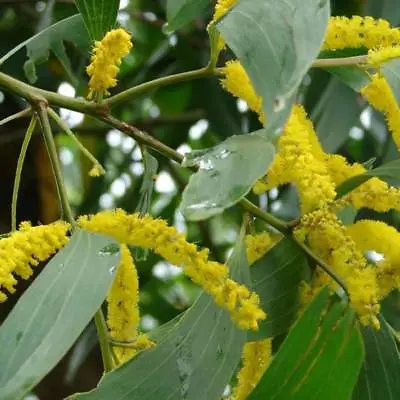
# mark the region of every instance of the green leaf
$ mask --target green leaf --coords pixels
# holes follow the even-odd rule
[[[28,80],[33,83],[37,80],[35,65],[44,62],[49,58],[49,51],[52,51],[64,68],[72,81],[75,85],[76,81],[72,72],[70,62],[65,50],[63,42],[68,41],[72,43],[81,50],[87,52],[90,47],[90,41],[84,26],[82,18],[78,14],[60,21],[23,42],[14,48],[0,59],[0,65],[2,64],[21,49],[26,47],[28,59],[23,67]]]
[[[92,40],[99,40],[103,37],[105,33],[114,28],[118,12],[120,0],[75,0],[76,5],[85,23],[87,29]]]
[[[167,24],[168,31],[174,31],[182,27],[200,15],[210,3],[210,0],[167,0],[167,14],[168,26]]]
[[[330,303],[328,290],[324,289],[312,302],[292,328],[257,387],[250,396],[248,400],[269,399],[322,399],[326,400],[349,399],[355,386],[364,357],[363,342],[353,312],[339,303],[332,304],[327,312]]]
[[[198,165],[200,170],[191,176],[188,184],[183,193],[180,209],[188,220],[202,220],[217,214],[236,203],[247,194],[256,180],[264,175],[274,156],[274,145],[262,136],[263,130],[250,134],[233,136],[211,149],[195,151],[186,156],[183,166],[191,166]]]
[[[354,190],[358,187],[372,178],[377,177],[389,183],[389,184],[397,186],[400,185],[400,159],[397,159],[374,169],[368,170],[364,173],[353,177],[347,180],[340,185],[336,190],[337,194],[336,198],[338,199],[344,196]]]
[[[400,104],[400,59],[397,58],[392,60],[388,61],[381,65],[380,71],[382,75],[386,78],[390,86],[394,96],[396,99],[398,104]]]
[[[360,92],[363,87],[370,83],[369,73],[364,69],[354,66],[346,66],[348,67],[323,68],[344,83],[355,92]]]
[[[217,24],[217,28],[246,70],[257,92],[263,99],[264,111],[267,117],[267,128],[278,128],[284,123],[290,110],[292,101],[299,85],[314,60],[317,56],[322,45],[330,13],[330,5],[328,0],[294,0],[290,1],[262,0],[242,0]]]
[[[381,399],[394,400],[398,398],[400,393],[400,382],[398,374],[400,370],[400,358],[398,350],[392,334],[386,321],[380,316],[381,329],[378,331],[370,327],[363,327],[361,331],[363,336],[366,352],[366,356],[353,397],[354,400],[370,400]]]
[[[51,260],[20,299],[2,326],[0,333],[0,357],[2,364],[0,371],[0,399],[5,400],[14,400],[20,398],[40,381],[58,362],[73,344],[101,305],[112,282],[119,259],[119,250],[115,251],[115,242],[104,236],[79,230],[72,237],[68,245]]]
[[[282,238],[272,249],[267,252],[265,256],[251,266],[250,271],[253,284],[253,290],[259,295],[261,302],[261,306],[268,316],[266,320],[260,322],[258,332],[249,332],[249,336],[251,340],[255,340],[265,337],[273,337],[285,332],[288,330],[296,317],[299,309],[299,288],[300,282],[308,279],[310,273],[308,263],[304,254],[293,242],[286,238]]]
[[[334,78],[327,86],[312,114],[312,118],[316,123],[317,134],[324,150],[329,153],[335,153],[343,144],[348,139],[350,129],[359,122],[359,118],[361,110],[361,106],[354,91],[344,84]]]
[[[219,400],[226,386],[229,382],[241,356],[241,350],[246,340],[246,332],[238,329],[232,322],[227,312],[216,306],[210,296],[202,293],[193,306],[180,317],[166,324],[166,329],[159,329],[158,340],[155,347],[140,354],[103,378],[96,389],[88,393],[74,396],[73,399],[89,399],[102,400],[117,399],[144,400],[148,399],[157,400],[179,400],[183,399],[198,400]],[[233,279],[245,283],[250,282],[249,272],[242,232],[234,251],[228,262]]]

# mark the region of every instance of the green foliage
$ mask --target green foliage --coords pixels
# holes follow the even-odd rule
[[[274,146],[265,137],[264,131],[262,130],[247,135],[233,136],[210,150],[203,150],[190,153],[183,162],[183,166],[199,166],[199,171],[190,177],[189,183],[184,190],[180,208],[186,218],[190,220],[201,220],[220,213],[225,209],[235,204],[248,193],[255,181],[263,175],[274,158]]]
[[[246,340],[246,332],[238,329],[231,320],[226,311],[215,305],[211,297],[202,293],[189,310],[185,312],[183,316],[173,324],[169,323],[167,328],[160,331],[154,338],[156,342],[156,347],[145,352],[104,377],[97,388],[90,393],[72,397],[76,399],[106,399],[124,397],[134,400],[141,400],[149,396],[154,399],[165,399],[178,400],[184,398],[196,400],[216,399],[220,398],[240,359],[241,349]],[[249,283],[250,279],[243,238],[244,230],[238,240],[233,253],[228,262],[232,278],[243,283]],[[131,377],[135,377],[135,384],[129,384]]]
[[[167,0],[167,13],[168,23],[167,27],[169,31],[173,31],[178,29],[182,27],[197,17],[202,13],[210,2],[210,0]]]
[[[381,325],[381,329],[377,331],[369,327],[363,327],[361,330],[366,350],[366,356],[353,397],[354,400],[393,399],[397,398],[400,391],[400,382],[398,378],[398,372],[400,369],[400,358],[397,346],[389,326],[382,316],[380,319]]]
[[[339,303],[330,304],[328,289],[325,289],[315,298],[292,328],[257,387],[248,399],[274,398],[291,399],[350,399],[364,356],[364,352],[362,338],[356,321],[353,312]]]
[[[272,129],[281,126],[290,111],[294,96],[300,83],[312,62],[317,56],[322,43],[330,12],[330,6],[328,1],[305,1],[297,0],[289,3],[270,0],[242,0],[231,12],[216,25],[218,29],[249,75],[257,92],[263,99],[264,112],[268,117],[266,126]]]
[[[120,0],[75,0],[76,5],[85,23],[87,29],[92,40],[100,40],[106,32],[110,30],[115,26]]]
[[[0,333],[0,357],[2,364],[0,375],[1,388],[0,397],[5,400],[13,400],[21,397],[38,383],[59,361],[73,344],[100,306],[114,278],[119,259],[119,251],[112,250],[118,245],[107,237],[79,230],[72,237],[66,247],[54,257],[25,293],[3,324]]]

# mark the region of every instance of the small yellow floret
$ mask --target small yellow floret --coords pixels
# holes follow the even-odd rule
[[[94,177],[99,177],[105,174],[105,171],[103,167],[99,164],[94,164],[92,168],[89,172],[89,176]]]
[[[393,46],[385,47],[377,49],[373,49],[369,50],[368,54],[367,59],[368,64],[374,67],[378,67],[381,64],[391,59],[400,57],[400,45],[398,46]]]
[[[2,291],[6,290],[10,293],[14,293],[17,282],[15,277],[18,276],[25,280],[29,279],[33,273],[32,267],[36,267],[41,262],[46,260],[57,251],[63,247],[68,241],[67,234],[70,225],[62,221],[58,221],[51,224],[42,226],[32,227],[30,223],[26,222],[21,223],[19,231],[14,232],[7,238],[0,240],[0,302],[6,301],[7,295]]]
[[[108,32],[101,41],[96,41],[93,48],[93,53],[90,64],[87,68],[87,72],[90,78],[89,85],[89,91],[88,98],[90,99],[94,97],[95,93],[98,93],[102,95],[109,95],[108,89],[116,86],[117,82],[116,78],[119,71],[119,67],[123,58],[127,55],[132,47],[131,36],[128,32],[121,28],[117,28]]]
[[[253,188],[256,194],[260,194],[264,191],[276,186],[288,183],[296,183],[299,192],[303,214],[324,206],[332,201],[336,197],[335,187],[330,177],[324,161],[317,156],[323,151],[319,146],[311,121],[307,117],[306,113],[302,106],[296,105],[293,109],[289,119],[279,140],[278,145],[278,153],[275,158],[265,177],[259,180]]]
[[[388,125],[389,130],[392,134],[398,149],[400,149],[400,111],[398,103],[386,79],[378,73],[372,76],[372,78],[370,83],[361,90],[361,93],[374,108],[384,114]]]
[[[344,17],[331,17],[328,26],[322,50],[337,50],[347,48],[360,48],[364,47],[368,49],[400,45],[400,30],[397,28],[391,28],[389,21],[367,17],[354,16],[351,18]]]
[[[263,109],[262,99],[256,92],[245,70],[239,61],[235,60],[236,61],[230,61],[226,63],[225,67],[221,68],[224,75],[224,77],[221,81],[222,87],[236,97],[240,98],[245,101],[250,109],[258,114],[261,122],[265,122],[265,116]]]
[[[267,369],[271,361],[272,355],[272,340],[268,338],[257,341],[245,343],[242,353],[242,367],[238,374],[238,382],[230,399],[233,400],[245,400],[252,392]]]
[[[242,329],[258,329],[258,321],[266,318],[266,315],[259,305],[259,297],[244,286],[228,278],[228,266],[208,260],[208,250],[198,251],[195,245],[187,242],[182,234],[173,227],[169,227],[165,221],[148,216],[142,217],[138,214],[129,215],[121,209],[113,211],[105,211],[92,216],[84,216],[78,219],[79,225],[88,230],[105,234],[113,237],[121,243],[125,243],[138,247],[149,248],[174,265],[181,265],[185,274],[202,287],[209,294],[214,297],[216,303],[228,311],[232,319]]]
[[[212,22],[214,22],[223,17],[230,9],[232,7],[237,3],[237,0],[218,0],[215,6],[215,11],[214,13]]]

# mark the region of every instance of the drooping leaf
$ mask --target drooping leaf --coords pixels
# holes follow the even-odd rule
[[[266,127],[273,128],[279,128],[287,118],[294,95],[302,79],[318,54],[324,38],[330,12],[330,5],[328,0],[293,0],[289,2],[270,0],[242,0],[217,24],[217,28],[246,70],[257,92],[263,99],[264,111],[267,117]]]
[[[325,288],[312,302],[292,328],[257,387],[250,396],[248,400],[269,399],[322,399],[326,400],[349,399],[354,389],[364,357],[362,338],[353,312],[339,303],[329,304],[329,292]]]
[[[0,399],[5,400],[19,399],[46,375],[58,362],[72,345],[101,305],[112,282],[119,259],[119,252],[114,241],[104,236],[79,230],[72,237],[68,245],[51,260],[20,299],[2,326],[0,332],[0,357],[2,364],[0,371]]]
[[[395,98],[396,98],[398,104],[400,104],[400,60],[397,58],[386,62],[381,65],[380,71],[387,80]]]
[[[210,0],[167,0],[167,10],[168,30],[173,31],[178,29],[182,27],[200,15],[210,3]]]
[[[90,47],[90,41],[84,26],[83,20],[80,15],[75,15],[60,21],[21,43],[5,55],[0,60],[0,65],[21,49],[26,47],[28,59],[25,63],[24,68],[25,74],[30,82],[33,83],[37,80],[36,71],[36,64],[44,62],[48,59],[51,50],[58,59],[68,74],[70,79],[75,83],[69,59],[66,53],[63,42],[68,41],[74,44],[75,46],[83,51],[87,51]]]
[[[326,152],[333,153],[337,151],[344,142],[348,139],[350,129],[358,123],[361,110],[361,106],[354,91],[334,78],[327,86],[317,105],[313,111],[312,118],[316,123],[317,133],[321,144]]]
[[[385,320],[380,316],[381,327],[379,331],[370,327],[363,327],[361,331],[364,340],[366,352],[366,356],[353,397],[354,400],[365,400],[386,399],[394,400],[398,398],[400,393],[400,382],[398,375],[400,368],[400,357],[399,352],[392,334]]]
[[[400,159],[398,159],[385,164],[380,166],[374,169],[368,170],[364,173],[353,177],[347,180],[340,185],[337,189],[337,198],[340,198],[344,196],[372,178],[377,177],[387,182],[392,185],[398,186],[400,183]]]
[[[104,400],[125,398],[132,400],[179,400],[183,399],[198,400],[219,400],[240,359],[241,350],[247,336],[246,332],[238,329],[230,319],[226,311],[215,305],[211,297],[203,293],[187,312],[165,325],[165,329],[159,329],[156,338],[156,346],[152,349],[147,350],[102,378],[97,388],[86,394],[75,395],[71,398],[79,400],[88,399]],[[250,279],[242,232],[234,251],[228,262],[233,279],[248,284]]]
[[[185,166],[199,165],[199,171],[191,176],[188,184],[183,193],[180,208],[186,218],[192,220],[202,220],[222,212],[225,209],[233,205],[249,192],[254,182],[264,174],[274,157],[274,145],[262,136],[263,131],[258,131],[251,134],[233,136],[211,149],[196,151],[189,154],[184,162]]]
[[[76,5],[85,23],[87,29],[92,40],[99,40],[103,37],[105,33],[113,28],[115,24],[118,12],[120,0],[75,0]]]
[[[299,286],[302,281],[308,279],[310,274],[307,260],[303,252],[292,242],[288,239],[284,238],[277,243],[266,255],[251,266],[250,272],[253,284],[253,290],[259,295],[261,302],[261,306],[268,316],[266,320],[260,322],[260,327],[258,332],[249,332],[249,338],[253,340],[265,337],[274,337],[279,334],[286,332],[290,327],[294,320],[299,310]]]

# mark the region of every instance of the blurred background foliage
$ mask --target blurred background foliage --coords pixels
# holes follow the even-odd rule
[[[254,131],[260,127],[256,116],[248,112],[246,104],[233,98],[221,89],[216,79],[203,79],[160,89],[137,97],[115,108],[114,115],[146,131],[180,152],[210,147],[232,135]],[[98,158],[107,169],[106,175],[95,180],[88,177],[90,166],[81,156],[71,139],[61,132],[57,132],[57,140],[71,203],[77,215],[120,206],[131,213],[137,209],[145,170],[140,149],[133,139],[116,130],[111,130],[80,114],[61,109],[60,113],[84,143]],[[132,33],[135,47],[123,63],[116,92],[159,77],[201,67],[208,61],[209,53],[208,39],[205,28],[212,14],[212,7],[187,27],[173,34],[165,29],[165,0],[121,0],[118,22]],[[399,156],[387,131],[383,118],[364,103],[360,96],[323,70],[312,70],[304,80],[299,96],[313,119],[325,150],[345,155],[351,161],[372,162],[375,167]],[[158,172],[153,176],[154,190],[149,209],[152,215],[163,218],[187,234],[189,240],[211,249],[214,259],[225,261],[235,243],[242,212],[235,207],[220,215],[204,222],[186,223],[177,210],[182,190],[189,174],[177,164],[153,153],[158,158]],[[137,254],[139,258],[137,265],[140,272],[142,328],[148,330],[171,319],[189,306],[197,296],[199,290],[180,274],[180,270],[152,255]],[[62,398],[74,392],[87,390],[95,386],[101,374],[101,361],[93,325],[89,325],[76,344],[64,359],[35,390],[35,395],[42,400]],[[0,0],[0,56],[46,27],[78,12],[72,0]],[[24,170],[18,213],[19,220],[29,219],[35,223],[46,223],[58,218],[57,196],[48,159],[39,135],[31,143]],[[84,70],[90,54],[68,42],[63,42],[70,64],[67,69],[51,51],[47,59],[40,54],[35,85],[70,96],[87,96],[87,77]],[[0,128],[0,233],[9,232],[11,194],[17,158],[28,120],[18,120]],[[394,25],[400,24],[400,9],[397,0],[331,0],[334,15],[369,15],[386,18]],[[253,201],[278,216],[288,220],[297,217],[298,203],[295,188],[287,186],[274,189]],[[24,48],[4,64],[2,71],[27,82],[24,70],[31,71]],[[25,105],[22,100],[8,93],[0,91],[0,119],[23,109]],[[394,293],[385,300],[385,315],[394,328],[399,330],[400,294]],[[0,308],[0,319],[4,318],[28,283],[20,282],[18,293]],[[374,218],[384,220],[400,229],[399,212],[374,214]],[[361,210],[356,218],[371,216],[371,211]]]

